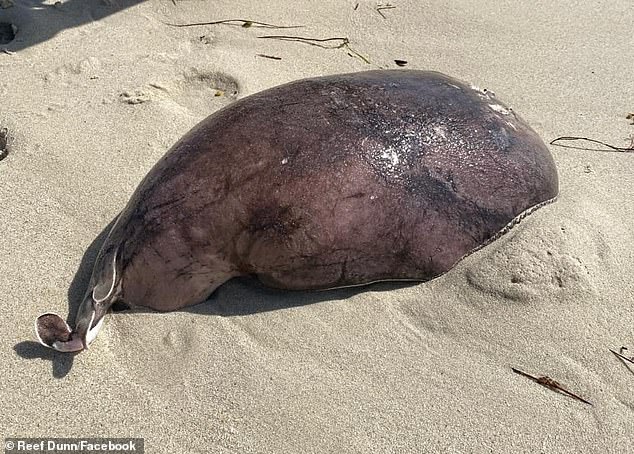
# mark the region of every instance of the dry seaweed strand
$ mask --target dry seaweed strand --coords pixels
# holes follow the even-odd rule
[[[565,148],[569,148],[593,151],[618,152],[634,152],[634,137],[631,138],[632,142],[629,147],[617,147],[601,141],[589,138],[584,137],[570,136],[563,136],[552,140],[549,144],[560,146]],[[579,140],[601,145],[609,148],[608,150],[567,145],[563,145],[555,142],[562,141],[579,141]]]
[[[513,372],[528,378],[535,382],[556,392],[562,393],[570,397],[580,401],[589,405],[592,405],[592,403],[573,393],[569,391],[565,388],[559,383],[547,376],[536,377],[529,374],[520,370],[515,368],[511,368]]]
[[[250,20],[240,19],[225,19],[227,20],[222,20],[207,22],[191,23],[181,24],[165,23],[166,25],[176,27],[192,27],[197,26],[222,25],[239,26],[243,28],[248,28],[252,27],[256,28],[283,29],[292,29],[305,27],[302,25],[282,26]]]
[[[370,60],[351,47],[350,44],[349,38],[345,37],[323,38],[324,39],[316,38],[310,38],[297,36],[283,35],[264,35],[257,38],[266,39],[274,39],[284,41],[292,41],[310,45],[326,49],[344,49],[348,51],[351,56],[358,58],[368,64],[371,64]]]

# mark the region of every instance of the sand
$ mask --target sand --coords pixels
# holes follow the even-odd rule
[[[633,4],[627,1],[557,2],[394,0],[381,17],[374,1],[296,1],[92,0],[46,1],[4,0],[0,20],[18,26],[17,37],[0,52],[0,129],[7,128],[9,155],[0,162],[0,322],[3,328],[0,432],[6,436],[133,436],[145,438],[147,453],[238,453],[449,452],[464,453],[626,453],[634,441],[634,371],[608,351],[626,345],[634,355],[634,202],[634,154],[550,147],[560,172],[560,200],[534,213],[504,237],[464,260],[446,275],[425,284],[322,293],[274,291],[248,279],[232,281],[214,294],[209,302],[185,311],[166,314],[130,312],[110,315],[90,351],[76,355],[56,353],[36,344],[32,323],[41,312],[54,311],[66,317],[83,293],[100,236],[147,171],[178,138],[205,116],[238,98],[281,83],[308,76],[395,67],[394,59],[407,60],[407,68],[437,70],[489,89],[518,112],[547,141],[566,135],[587,136],[625,148],[634,129],[624,117],[634,110]],[[349,38],[351,48],[371,63],[345,49],[324,49],[299,43],[258,38],[270,34]],[[285,30],[223,25],[177,28],[164,24],[221,20],[241,19],[306,28]],[[587,405],[512,373],[512,367],[553,378],[594,405]]]

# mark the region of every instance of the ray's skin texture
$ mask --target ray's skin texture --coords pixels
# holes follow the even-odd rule
[[[110,233],[96,261],[89,289],[78,313],[74,332],[62,334],[38,333],[40,339],[60,338],[57,346],[71,350],[87,346],[86,338],[116,300],[167,312],[204,301],[219,286],[234,276],[254,274],[266,285],[288,289],[319,289],[363,284],[381,280],[429,280],[447,271],[467,254],[487,243],[519,216],[557,197],[558,177],[554,161],[541,139],[524,121],[490,94],[439,73],[407,70],[383,70],[306,79],[276,87],[239,100],[202,121],[173,146],[142,181]],[[44,326],[63,327],[48,314]]]

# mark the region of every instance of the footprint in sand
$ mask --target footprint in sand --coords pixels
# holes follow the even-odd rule
[[[216,71],[205,71],[193,68],[186,71],[177,79],[170,81],[153,81],[145,86],[123,91],[119,96],[120,101],[131,105],[161,100],[173,102],[199,116],[203,117],[236,100],[240,92],[238,81],[228,74]]]
[[[120,101],[126,104],[134,105],[149,102],[153,99],[153,95],[150,91],[141,89],[134,89],[136,90],[126,91],[122,92],[119,96]]]
[[[573,290],[585,294],[597,292],[590,279],[591,269],[600,266],[606,252],[601,238],[594,235],[591,229],[585,229],[568,222],[559,226],[546,226],[535,240],[520,239],[518,232],[512,231],[498,241],[479,252],[481,266],[467,266],[464,273],[467,284],[480,292],[504,299],[517,302],[526,302],[557,291]],[[578,244],[585,244],[586,248],[579,250]],[[521,235],[529,235],[527,231]]]
[[[173,99],[181,105],[195,112],[206,115],[236,100],[239,94],[240,89],[237,80],[233,77],[223,72],[211,71],[203,71],[193,68],[184,73],[182,79],[177,82],[177,90]]]
[[[128,375],[160,383],[165,380],[164,369],[166,364],[174,363],[173,358],[179,358],[179,364],[191,367],[198,353],[197,344],[201,343],[190,321],[178,316],[154,317],[155,314],[148,316],[152,323],[152,331],[146,338],[143,324],[143,319],[136,314],[130,314],[121,313],[109,318],[107,331],[111,331],[107,337],[109,350],[117,353],[117,358]],[[135,363],[134,358],[142,355],[148,357],[143,369],[129,368],[126,365]],[[180,378],[187,373],[183,371],[174,371]]]
[[[208,32],[208,33],[203,34],[191,39],[191,42],[197,45],[205,46],[210,45],[214,43],[216,39],[215,35],[212,33]]]
[[[98,78],[101,71],[101,61],[95,57],[89,57],[77,61],[66,63],[44,74],[43,78],[47,82],[75,83],[79,80],[90,80]]]

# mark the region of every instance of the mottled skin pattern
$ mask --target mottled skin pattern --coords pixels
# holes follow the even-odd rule
[[[289,289],[319,289],[396,279],[428,280],[449,270],[465,255],[484,244],[521,213],[558,195],[558,178],[553,158],[535,131],[491,95],[436,72],[393,70],[339,75],[297,81],[244,98],[208,117],[189,132],[160,160],[141,183],[106,240],[95,265],[91,285],[78,315],[75,331],[85,335],[94,310],[93,326],[114,301],[166,311],[203,302],[218,286],[234,276],[253,274],[267,285]]]

